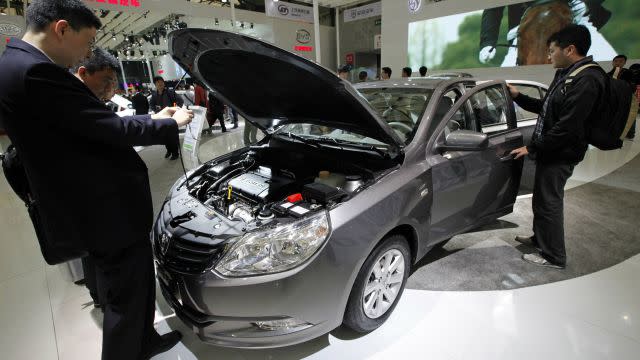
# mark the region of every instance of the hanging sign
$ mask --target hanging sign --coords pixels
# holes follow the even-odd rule
[[[301,21],[311,23],[313,23],[314,18],[313,11],[313,7],[289,3],[282,1],[265,0],[265,11],[267,16],[291,20]]]
[[[350,9],[344,11],[344,23],[373,17],[382,15],[381,2],[378,2]]]

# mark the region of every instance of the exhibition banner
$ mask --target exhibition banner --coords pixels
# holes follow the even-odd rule
[[[424,65],[430,69],[461,69],[485,67],[506,67],[545,64],[549,63],[547,40],[553,33],[570,24],[578,24],[586,26],[591,35],[592,43],[589,53],[597,61],[611,61],[616,54],[624,54],[631,58],[640,58],[640,29],[637,25],[637,20],[640,16],[640,9],[636,0],[559,0],[555,1],[531,1],[410,23],[408,41],[408,65],[414,69]]]
[[[182,155],[186,169],[189,170],[196,168],[200,165],[198,154],[199,143],[201,138],[201,135],[206,117],[206,108],[199,106],[190,106],[189,109],[193,111],[194,117],[191,123],[186,126],[182,147]]]
[[[314,23],[313,7],[289,3],[282,1],[265,0],[265,11],[267,16],[310,23]]]
[[[378,16],[382,16],[381,2],[376,2],[378,3],[374,3],[350,9],[344,10],[343,14],[344,16],[344,23]]]

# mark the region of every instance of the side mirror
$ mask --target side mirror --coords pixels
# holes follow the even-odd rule
[[[477,151],[486,149],[489,143],[487,134],[485,134],[467,130],[458,130],[450,133],[446,136],[445,143],[438,148],[445,151]]]

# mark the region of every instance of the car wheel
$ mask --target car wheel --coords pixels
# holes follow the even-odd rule
[[[406,239],[400,235],[394,235],[385,239],[369,256],[364,263],[358,274],[350,294],[343,320],[343,324],[355,331],[363,333],[371,331],[382,325],[393,311],[403,292],[410,270],[410,251]]]

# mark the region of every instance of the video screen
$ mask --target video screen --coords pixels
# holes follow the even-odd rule
[[[506,67],[548,64],[548,55],[547,39],[555,32],[572,23],[584,25],[590,30],[592,43],[589,53],[597,61],[610,61],[618,54],[625,54],[630,59],[640,58],[640,27],[636,24],[640,16],[640,4],[635,0],[566,0],[562,1],[531,1],[410,23],[408,41],[408,56],[409,66],[416,69],[423,65],[432,70],[477,68],[484,67]]]

